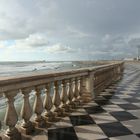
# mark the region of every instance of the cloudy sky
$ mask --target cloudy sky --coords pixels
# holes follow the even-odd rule
[[[140,0],[0,0],[0,61],[18,60],[71,60],[114,59],[118,59],[126,57],[135,57],[137,54],[137,48],[136,46],[140,44]]]

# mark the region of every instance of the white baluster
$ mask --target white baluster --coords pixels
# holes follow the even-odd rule
[[[61,92],[61,97],[60,95],[61,99],[62,104],[61,107],[65,109],[66,112],[69,112],[70,110],[69,105],[67,103],[68,99],[67,90],[67,80],[62,80],[62,84],[61,85],[62,89]]]
[[[50,95],[50,84],[49,82],[46,86],[46,93],[44,102],[44,106],[47,111],[45,114],[45,116],[48,122],[49,121],[53,121],[54,119],[54,115],[52,111],[51,110],[53,106],[52,99]]]
[[[2,126],[1,122],[0,120],[0,131]],[[2,140],[2,137],[0,135],[0,140]]]
[[[61,101],[59,93],[59,87],[58,89],[59,86],[57,81],[55,81],[54,84],[54,92],[53,99],[52,99],[54,107],[53,111],[57,113],[57,116],[63,116],[64,112],[62,111],[65,111],[61,108],[60,107]]]
[[[80,77],[79,80],[79,95],[78,99],[81,100],[82,98],[83,89],[82,88],[82,77]]]
[[[80,103],[79,96],[80,98],[79,93],[79,78],[77,78],[79,77],[75,78],[75,93],[74,91],[75,94],[74,95],[75,99],[74,97],[74,101],[76,104],[77,105],[81,104]]]
[[[46,123],[44,119],[41,114],[42,114],[43,110],[44,110],[43,105],[43,103],[41,97],[42,89],[44,88],[44,84],[43,86],[39,86],[35,87],[36,96],[34,106],[34,111],[36,114],[35,123],[37,127],[46,127]]]
[[[29,95],[32,90],[32,88],[24,88],[26,89],[22,89],[21,91],[23,95],[24,100],[23,105],[21,111],[21,116],[24,120],[24,123],[22,124],[21,131],[22,132],[26,134],[30,134],[34,132],[34,127],[31,121],[30,120],[31,116],[32,118],[32,111],[29,101]]]
[[[17,91],[10,91],[5,93],[5,96],[8,100],[7,108],[5,118],[5,123],[9,128],[4,136],[6,140],[21,140],[21,135],[17,128],[15,127],[17,123],[18,119],[18,117],[14,104],[14,98],[17,94],[19,91],[20,90],[15,90]]]
[[[74,96],[73,91],[73,79],[70,79],[69,82],[69,88],[68,97],[69,101],[68,99],[68,105],[70,105],[73,109],[75,106],[75,105],[73,101],[72,101]]]

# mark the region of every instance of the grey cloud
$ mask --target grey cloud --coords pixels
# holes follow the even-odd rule
[[[119,57],[135,56],[136,52],[135,46],[136,42],[135,37],[128,39],[134,34],[140,34],[140,20],[139,16],[140,10],[140,1],[138,0],[87,0],[34,0],[30,1],[26,0],[11,0],[9,3],[9,0],[1,0],[0,9],[0,40],[5,40],[12,39],[17,41],[22,40],[19,44],[24,43],[20,46],[27,45],[32,47],[43,46],[48,47],[49,41],[52,44],[62,44],[62,46],[71,46],[72,50],[77,50],[76,52],[84,58],[83,52],[88,55],[91,55],[90,58],[112,58],[112,55]],[[32,39],[29,37],[33,36],[37,34],[40,34],[44,38]],[[55,46],[54,49],[64,49],[68,49],[64,47],[59,47],[61,48]],[[29,42],[26,38],[30,38]],[[71,55],[77,55],[74,53]]]
[[[135,47],[140,46],[140,38],[131,38],[128,43],[133,47]]]

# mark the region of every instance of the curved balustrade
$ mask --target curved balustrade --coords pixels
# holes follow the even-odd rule
[[[47,127],[47,123],[55,121],[55,117],[62,117],[73,108],[74,108],[78,105],[80,105],[84,102],[90,101],[92,99],[114,81],[120,79],[123,71],[123,62],[117,62],[112,64],[100,66],[92,68],[84,68],[76,70],[61,72],[45,74],[28,76],[16,77],[12,77],[4,78],[0,80],[0,96],[4,95],[7,100],[7,108],[4,123],[8,128],[3,136],[3,139],[11,140],[12,139],[16,139],[21,140],[21,133],[28,134],[32,134],[36,127]],[[16,110],[15,103],[15,96],[20,92],[23,96],[22,98],[23,102],[20,115],[23,123],[19,125],[18,120],[19,117]],[[34,91],[35,101],[34,99],[33,108],[30,102],[31,91]],[[1,123],[2,119],[0,122],[0,129],[1,127]],[[32,118],[34,114],[35,118]]]

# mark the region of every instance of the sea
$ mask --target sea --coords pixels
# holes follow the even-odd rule
[[[24,74],[31,72],[36,72],[44,70],[49,71],[63,69],[69,69],[77,65],[74,65],[73,66],[72,62],[52,62],[40,61],[36,61],[34,62],[0,62],[0,77],[5,76],[12,76]]]
[[[49,72],[57,71],[68,70],[77,69],[85,67],[97,66],[97,63],[92,62],[76,61],[72,62],[74,61],[25,61],[23,62],[0,62],[0,78],[3,77],[16,76],[35,73],[41,73],[41,71]],[[5,96],[0,94],[0,120],[2,123],[3,124],[5,114],[7,106],[7,99],[4,97]],[[15,97],[15,101],[14,104],[16,108],[18,114],[20,114],[21,106],[23,102],[23,97],[21,93],[20,93]],[[30,98],[30,102],[31,106],[33,106],[34,98],[35,100],[34,92],[31,92]],[[42,101],[44,98],[45,94],[42,93]],[[5,129],[5,126],[4,127]]]

